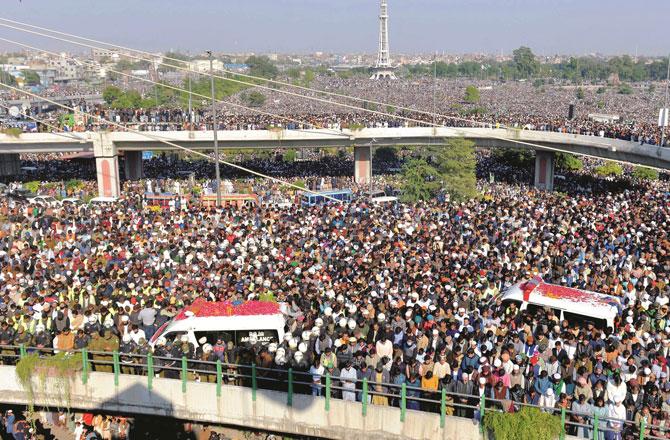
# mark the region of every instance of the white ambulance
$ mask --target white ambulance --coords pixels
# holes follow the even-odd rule
[[[566,320],[571,324],[583,324],[587,322],[593,323],[595,327],[603,329],[607,327],[614,327],[614,319],[621,311],[621,303],[617,297],[594,292],[546,283],[538,276],[530,280],[515,284],[504,291],[501,296],[501,300],[504,307],[508,307],[511,303],[515,303],[520,310],[526,310],[532,313],[541,308],[550,308],[560,320]]]
[[[246,301],[238,303],[227,302],[208,302],[203,299],[197,299],[193,304],[183,309],[171,320],[161,326],[151,338],[150,345],[154,346],[159,338],[168,341],[174,341],[186,335],[190,343],[197,347],[206,343],[214,345],[219,338],[226,343],[231,342],[236,346],[250,342],[266,345],[273,341],[280,342],[284,336],[285,318],[279,303],[260,301]]]

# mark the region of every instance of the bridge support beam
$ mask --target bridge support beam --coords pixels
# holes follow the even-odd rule
[[[536,150],[535,170],[534,185],[536,188],[548,191],[553,191],[554,172],[555,160],[555,153],[551,151],[546,151]]]
[[[130,180],[135,181],[139,180],[143,178],[143,170],[142,151],[124,151],[124,165],[125,175],[126,179]]]
[[[120,180],[118,154],[116,147],[111,139],[110,133],[102,133],[97,133],[93,138],[93,144],[96,163],[96,171],[98,187],[98,195],[104,197],[120,197],[121,193],[120,186]]]
[[[356,146],[354,149],[354,165],[355,167],[354,172],[355,182],[358,184],[369,184],[372,175],[371,150],[369,146]]]
[[[0,176],[18,176],[21,172],[21,163],[19,154],[13,153],[7,154],[0,154]]]

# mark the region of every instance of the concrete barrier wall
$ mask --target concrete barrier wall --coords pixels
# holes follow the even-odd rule
[[[91,373],[87,386],[83,385],[79,376],[71,380],[69,400],[56,380],[49,378],[44,391],[38,379],[34,379],[35,405],[52,407],[65,406],[68,399],[72,409],[95,410],[135,414],[162,415],[186,420],[238,426],[279,432],[340,439],[408,439],[481,440],[478,425],[471,420],[454,417],[447,417],[444,429],[440,428],[440,417],[436,414],[407,410],[405,423],[400,421],[400,412],[398,408],[368,405],[367,415],[363,418],[361,403],[348,402],[331,398],[329,411],[325,411],[325,398],[295,394],[292,407],[286,406],[287,393],[258,389],[256,403],[252,399],[252,389],[227,385],[222,386],[222,396],[217,398],[215,384],[188,382],[186,393],[182,393],[182,383],[178,380],[155,378],[151,392],[147,387],[147,377],[120,375],[118,387],[114,385],[114,375],[109,373]],[[13,367],[0,365],[0,400],[6,403],[29,404],[29,395],[18,382]]]

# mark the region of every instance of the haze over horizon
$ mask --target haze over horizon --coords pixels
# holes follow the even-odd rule
[[[3,17],[113,43],[153,51],[179,50],[195,53],[208,49],[224,52],[249,52],[312,53],[318,51],[341,53],[375,53],[377,44],[378,0],[339,0],[332,2],[313,0],[228,0],[224,3],[205,0],[180,1],[176,0],[98,1],[91,7],[92,2],[83,0],[56,2],[51,0],[5,0]],[[667,55],[670,51],[663,21],[670,13],[670,3],[666,0],[646,0],[643,8],[621,0],[592,0],[587,2],[576,0],[389,0],[391,53],[427,53],[431,52],[508,54],[520,45],[530,46],[536,54],[567,54],[582,55],[592,53],[613,54]],[[30,43],[45,49],[82,50],[76,46],[3,28],[2,36]],[[1,43],[0,49],[16,51],[16,46]]]

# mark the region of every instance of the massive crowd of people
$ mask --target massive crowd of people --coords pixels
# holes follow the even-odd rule
[[[217,121],[219,130],[280,128],[301,129],[313,127],[340,128],[356,125],[371,127],[410,126],[432,123],[453,127],[484,126],[505,126],[536,130],[565,132],[616,138],[657,145],[661,143],[661,133],[657,125],[657,112],[663,102],[662,87],[638,86],[629,94],[620,94],[617,86],[585,86],[580,88],[583,97],[577,99],[577,86],[558,84],[534,85],[529,82],[500,82],[478,80],[417,78],[375,82],[358,78],[343,79],[336,76],[318,75],[312,86],[316,89],[358,97],[366,101],[354,101],[338,97],[324,97],[315,92],[299,91],[322,101],[316,101],[263,89],[266,99],[256,110],[244,108],[243,92],[228,98],[235,106],[220,104]],[[203,130],[213,128],[210,109],[197,108],[190,113],[186,107],[167,107],[155,109],[113,109],[103,105],[74,100],[72,105],[80,110],[139,130],[154,131],[177,130]],[[65,126],[61,117],[64,111],[54,108],[45,112],[36,107],[30,111],[33,116],[67,130],[117,130],[121,128],[90,118],[78,118],[74,125]],[[481,97],[478,102],[465,102],[463,96],[467,85],[479,87]],[[329,100],[390,114],[386,115],[334,105]],[[440,117],[414,112],[409,109],[434,110]],[[573,103],[575,111],[572,119],[568,118],[568,108]],[[43,130],[52,131],[53,127],[41,126]],[[17,124],[9,119],[4,125]],[[381,106],[370,102],[386,103]]]
[[[259,386],[282,387],[289,367],[305,385],[297,385],[296,391],[323,396],[326,374],[333,378],[333,397],[362,402],[362,379],[368,381],[371,405],[399,405],[399,387],[406,384],[409,410],[437,411],[440,391],[447,390],[447,414],[475,418],[481,395],[491,408],[516,412],[526,403],[550,412],[568,408],[570,421],[584,425],[568,431],[589,439],[594,417],[601,419],[600,438],[615,439],[638,434],[643,419],[645,434],[670,439],[670,291],[669,182],[636,182],[586,179],[596,162],[586,160],[582,173],[556,183],[564,193],[548,193],[529,188],[530,170],[517,169],[482,151],[477,157],[482,197],[458,205],[442,198],[418,204],[372,205],[362,196],[347,204],[238,207],[219,209],[192,203],[161,210],[147,210],[142,202],[143,193],[183,188],[211,191],[212,164],[159,156],[145,162],[146,181],[126,184],[123,199],[112,205],[64,204],[50,207],[31,205],[13,198],[0,198],[0,344],[4,362],[14,362],[12,346],[121,353],[124,374],[144,373],[133,354],[157,356],[156,372],[163,377],[179,377],[170,367],[186,355],[195,380],[212,380],[212,361],[261,367]],[[486,114],[467,116],[492,126],[499,123],[530,129],[575,132],[659,144],[653,112],[660,100],[657,92],[637,90],[632,96],[586,88],[574,120],[565,117],[576,90],[567,87],[477,82]],[[284,304],[287,337],[268,343],[228,344],[221,340],[188,341],[161,338],[149,345],[151,336],[182,309],[198,300],[240,302],[268,297]],[[538,276],[551,283],[617,296],[620,310],[612,326],[565,321],[552,309],[521,310],[501,304],[500,293],[513,284]],[[346,154],[338,157],[308,156],[308,161],[286,162],[270,157],[246,156],[243,163],[250,168],[313,188],[350,187],[359,195],[368,190],[351,182],[352,158]],[[432,79],[376,83],[317,76],[315,87],[413,108],[433,108]],[[335,129],[354,124],[392,126],[405,122],[358,112],[342,113],[327,103],[307,103],[269,91],[263,110]],[[112,109],[80,102],[80,109],[145,130],[207,129],[209,112],[199,109],[191,119],[184,109]],[[50,183],[43,192],[70,196],[63,181],[77,177],[85,180],[78,196],[96,192],[91,173],[72,161],[60,171],[50,162],[26,156],[32,179]],[[297,123],[236,110],[221,112],[221,129],[252,129],[278,125],[301,129]],[[466,80],[436,81],[436,110],[449,115],[462,115],[454,106],[474,107],[461,102]],[[286,191],[277,184],[248,179],[223,167],[223,176],[271,201]],[[403,164],[401,157],[390,162],[374,161],[376,187],[395,187],[397,178],[387,173]],[[224,374],[227,382],[249,385],[232,365]],[[618,113],[618,122],[596,122],[588,113]],[[35,115],[61,125],[60,111]],[[81,119],[79,129],[98,129],[91,120]],[[436,122],[456,126],[464,121],[436,118]],[[434,118],[405,112],[409,116],[432,122]]]
[[[139,373],[129,355],[153,352],[159,358],[203,360],[276,368],[281,380],[289,366],[313,383],[302,390],[321,396],[326,373],[335,380],[334,397],[361,401],[361,379],[369,380],[371,404],[398,406],[397,385],[408,385],[408,408],[435,411],[437,406],[414,398],[436,398],[441,388],[449,392],[448,414],[473,418],[475,405],[484,394],[495,408],[514,412],[523,404],[536,404],[547,410],[570,408],[575,422],[589,422],[597,413],[604,421],[600,430],[607,437],[633,433],[645,418],[649,434],[665,437],[670,407],[668,301],[670,264],[667,222],[670,207],[667,183],[655,182],[617,193],[563,194],[539,192],[523,185],[489,183],[482,187],[486,197],[459,205],[436,200],[413,205],[373,206],[365,198],[343,205],[211,209],[192,204],[180,210],[146,211],[139,202],[145,187],[128,188],[128,196],[112,206],[69,205],[49,208],[29,207],[13,199],[0,199],[0,345],[19,345],[68,351],[86,347],[93,351],[120,351],[127,373]],[[270,296],[287,305],[287,338],[268,344],[229,345],[219,341],[201,341],[196,345],[178,340],[161,340],[152,348],[147,342],[160,326],[197,299],[240,301]],[[621,313],[608,329],[562,321],[552,310],[523,311],[501,306],[498,294],[512,284],[538,275],[548,282],[611,294],[621,299]],[[169,360],[156,365],[161,375],[172,377]],[[237,382],[234,371],[226,371],[226,380]],[[205,381],[210,373],[200,371],[196,378]],[[588,427],[576,433],[586,438]]]

